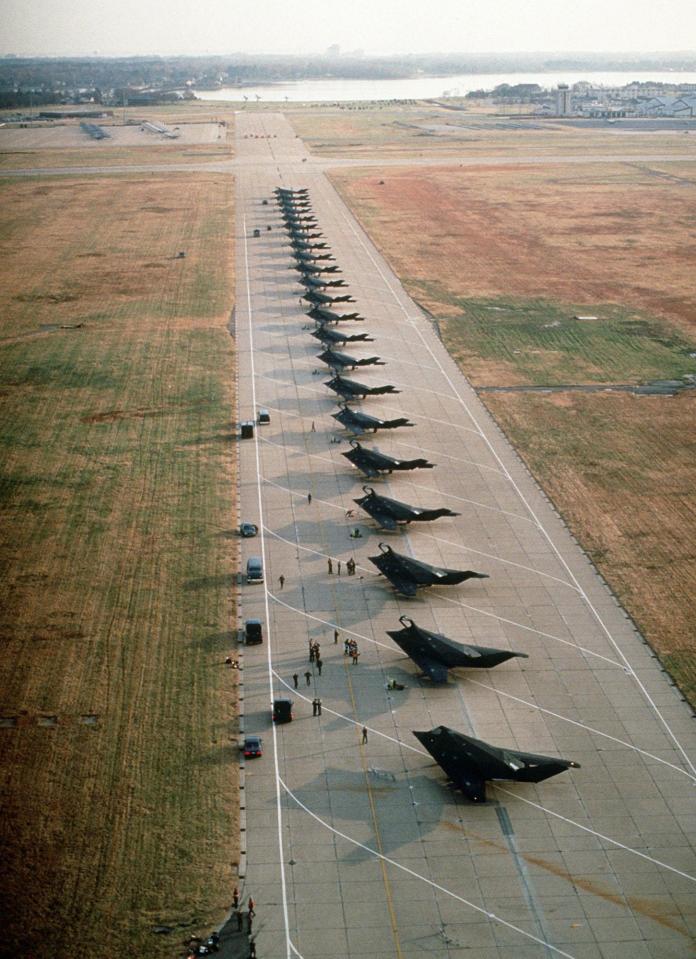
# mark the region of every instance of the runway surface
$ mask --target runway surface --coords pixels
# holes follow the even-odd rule
[[[237,116],[237,285],[235,334],[239,365],[239,418],[251,420],[262,405],[272,420],[240,444],[240,516],[262,525],[261,537],[242,542],[242,559],[263,554],[267,583],[241,586],[242,616],[263,619],[267,642],[244,650],[244,731],[264,736],[265,755],[245,763],[242,798],[247,855],[244,893],[256,899],[255,938],[259,957],[466,957],[473,959],[570,956],[579,959],[671,959],[693,957],[696,923],[696,726],[691,712],[484,409],[426,321],[281,115]],[[401,394],[369,398],[357,407],[382,417],[405,415],[417,425],[364,441],[397,457],[427,456],[437,467],[368,483],[382,493],[420,506],[448,506],[462,515],[396,533],[381,533],[353,504],[365,481],[339,453],[349,447],[331,413],[337,410],[316,340],[311,337],[272,189],[309,186],[313,208],[365,322],[347,325],[375,336],[368,349],[387,365],[350,374],[365,384],[394,383]],[[446,778],[411,733],[442,724],[499,745],[565,757],[582,765],[543,783],[492,785],[486,806],[472,805],[447,787]],[[442,688],[425,681],[386,634],[403,614],[458,641],[516,649],[530,655],[487,671],[457,671]],[[414,601],[397,597],[368,560],[382,541],[427,562],[488,573],[489,579],[422,591]],[[269,708],[276,695],[294,699],[294,722],[273,728]],[[342,652],[344,637],[357,639],[361,654],[356,666]],[[309,640],[321,643],[322,675],[307,658]],[[392,677],[407,686],[403,692],[384,689]],[[320,696],[323,715],[313,717],[311,701]],[[345,562],[353,556],[357,575],[346,576]],[[346,351],[364,356],[369,350],[352,343]],[[348,532],[357,525],[364,537],[352,541]]]
[[[675,163],[694,162],[696,155],[692,152],[679,154],[646,153],[642,154],[555,155],[551,154],[514,156],[486,155],[477,156],[439,155],[394,157],[390,156],[319,158],[306,153],[303,158],[306,164],[303,173],[313,175],[333,168],[354,167],[380,168],[385,167],[442,167],[556,165],[571,165],[629,163]],[[238,153],[234,159],[210,162],[91,165],[56,167],[38,167],[23,169],[0,169],[0,177],[70,176],[184,172],[231,173],[249,168],[253,171],[260,166],[268,166],[277,171],[277,158],[273,151],[280,149],[278,144],[267,144],[259,151],[251,144],[241,144],[238,136]],[[238,116],[238,127],[243,130],[249,125],[260,125],[262,121],[254,121],[251,115]]]

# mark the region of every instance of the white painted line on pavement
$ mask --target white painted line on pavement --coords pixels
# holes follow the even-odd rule
[[[286,955],[288,959],[292,951],[299,955],[292,945],[290,932],[287,889],[285,871],[285,858],[283,848],[283,824],[280,786],[282,782],[280,775],[277,734],[275,724],[272,724],[273,758],[276,783],[276,811],[277,833],[282,899],[282,906],[285,929]],[[249,270],[246,215],[243,220],[245,278],[248,316],[249,354],[252,375],[250,379],[251,384],[253,409],[257,409],[254,369],[253,316]],[[261,488],[260,458],[258,430],[254,430],[254,444],[256,461],[257,487],[257,494],[262,553],[264,568],[267,568],[264,529],[263,499]],[[271,624],[268,587],[264,580],[264,597],[267,631],[267,663],[269,690],[269,709],[273,704],[273,681]]]
[[[534,521],[529,517],[496,507],[485,504],[434,488],[414,483],[406,478],[404,481],[417,490],[423,490],[435,493],[445,497],[469,504],[481,509],[493,511],[535,525]]]
[[[626,672],[622,663],[612,659],[571,641],[543,631],[506,618],[487,610],[467,604],[438,593],[438,598],[444,601],[487,617],[495,619],[501,622],[558,642],[585,654],[599,659]]]
[[[393,440],[394,445],[427,453],[437,456],[443,456],[455,461],[472,465],[479,469],[486,470],[505,476],[503,472],[495,467],[475,462],[465,458],[458,457],[440,450],[440,451],[433,450],[428,448],[412,444],[408,444],[397,440]]]
[[[355,839],[332,826],[306,806],[282,780],[281,785],[286,792],[302,810],[318,823],[334,835],[339,837],[368,853],[377,859],[390,865],[425,883],[434,889],[454,899],[492,921],[501,924],[507,928],[567,959],[575,959],[572,955],[560,949],[470,901],[425,876]]]
[[[579,592],[575,585],[563,579],[525,565],[491,554],[481,551],[469,546],[444,539],[436,536],[423,530],[417,528],[410,531],[422,537],[426,537],[440,543],[465,551],[473,553],[503,564],[510,565],[542,577],[548,578],[577,592]]]
[[[301,498],[305,501],[307,500],[307,496],[306,492],[300,493],[294,491],[274,481],[262,476],[262,481],[279,489],[286,492],[292,496]],[[312,503],[320,503],[345,513],[345,508],[330,502],[313,496]]]

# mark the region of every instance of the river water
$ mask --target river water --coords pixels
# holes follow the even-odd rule
[[[536,83],[545,88],[554,88],[560,83],[572,84],[581,81],[610,87],[621,86],[635,81],[659,83],[696,83],[696,72],[613,72],[565,71],[560,72],[526,73],[468,74],[439,77],[425,77],[377,80],[330,79],[310,80],[244,87],[224,87],[218,90],[196,92],[198,98],[210,101],[227,101],[260,100],[278,102],[324,102],[427,99],[446,95],[461,96],[478,89],[491,90],[501,84]]]

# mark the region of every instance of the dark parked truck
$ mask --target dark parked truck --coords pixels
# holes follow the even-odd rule
[[[273,722],[280,724],[285,723],[290,723],[293,719],[293,713],[292,711],[293,701],[289,699],[275,699],[273,703],[273,709],[272,716]]]
[[[263,643],[263,633],[262,622],[258,619],[248,619],[245,623],[245,641],[246,645],[255,645]]]

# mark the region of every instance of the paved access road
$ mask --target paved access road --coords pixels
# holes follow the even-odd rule
[[[470,959],[571,956],[577,959],[674,959],[693,956],[696,919],[696,723],[685,705],[402,288],[322,173],[309,162],[303,145],[282,115],[238,115],[236,340],[239,355],[239,419],[251,419],[260,405],[269,408],[272,422],[241,443],[241,517],[262,524],[262,537],[243,542],[242,555],[264,554],[266,585],[241,587],[242,615],[264,619],[268,642],[244,655],[244,724],[265,738],[265,756],[246,763],[244,786],[248,867],[243,894],[255,897],[258,957],[362,957],[366,959],[466,956]],[[367,399],[361,408],[383,416],[407,415],[417,426],[377,436],[377,445],[394,456],[427,456],[437,468],[370,483],[388,495],[424,506],[447,505],[462,515],[398,533],[380,534],[364,516],[345,518],[364,482],[341,454],[335,400],[315,371],[320,347],[309,334],[272,190],[278,185],[310,188],[313,206],[372,336],[369,349],[388,364],[354,374],[362,382],[396,384],[400,395]],[[490,788],[488,805],[472,806],[447,787],[445,778],[411,733],[441,724],[500,745],[563,756],[582,765],[538,786],[506,784]],[[462,671],[443,688],[422,680],[387,635],[403,614],[461,641],[513,648],[530,654],[489,671]],[[490,579],[423,591],[415,601],[397,597],[368,561],[381,539],[428,562],[486,572]],[[290,694],[295,704],[294,722],[272,729],[269,706],[274,696]],[[359,642],[360,662],[354,666],[333,639],[335,629]],[[322,675],[308,661],[308,641],[321,643]],[[406,684],[403,693],[384,689],[390,677]],[[345,562],[354,556],[357,575],[346,577]],[[323,715],[313,717],[311,701],[320,696]],[[357,523],[364,538],[348,537]]]

